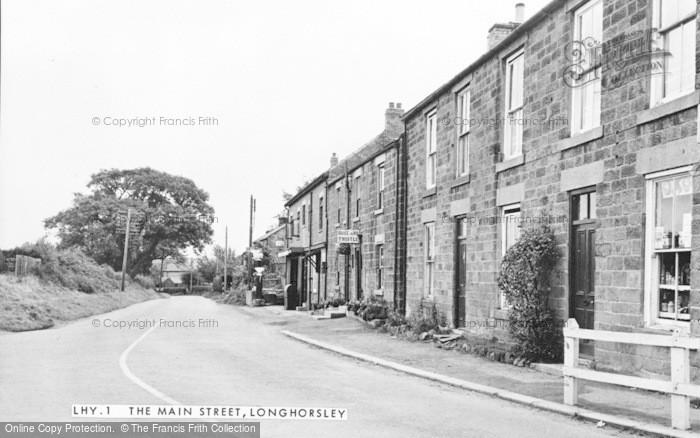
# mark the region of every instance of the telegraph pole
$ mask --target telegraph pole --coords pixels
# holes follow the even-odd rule
[[[223,288],[223,292],[226,292],[227,286],[227,273],[228,251],[228,228],[226,225],[225,230],[225,241],[224,268],[224,275]]]
[[[249,234],[248,259],[248,284],[252,286],[253,274],[253,260],[252,251],[253,235],[254,217],[256,206],[255,204],[256,202],[252,194],[250,197],[250,206],[249,229]]]
[[[121,291],[123,292],[125,289],[125,276],[127,267],[128,251],[130,233],[131,227],[130,228],[131,214],[131,208],[128,208],[127,213],[125,232],[125,239],[123,256],[123,260],[121,278]]]

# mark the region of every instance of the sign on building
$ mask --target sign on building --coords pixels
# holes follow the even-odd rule
[[[337,230],[337,243],[341,243],[358,244],[360,243],[358,232],[358,230],[352,229],[347,230]]]

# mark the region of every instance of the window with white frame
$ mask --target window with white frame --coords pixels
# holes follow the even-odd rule
[[[377,190],[378,194],[377,199],[377,208],[378,210],[383,208],[384,204],[385,177],[385,168],[383,163],[378,166],[378,173]]]
[[[359,218],[360,216],[361,199],[360,194],[360,182],[359,178],[361,177],[356,177],[355,180],[355,188],[354,192],[355,196],[355,218]]]
[[[338,207],[337,210],[337,222],[338,226],[341,222],[341,217],[342,219],[341,212],[341,207],[342,203],[341,196],[341,191],[340,186],[336,188],[336,199]]]
[[[458,93],[457,98],[458,125],[457,126],[458,135],[457,146],[457,177],[467,175],[469,171],[469,157],[470,105],[471,98],[469,88]]]
[[[663,74],[652,74],[652,105],[664,103],[695,90],[696,26],[695,18],[697,5],[695,0],[654,0],[653,7],[653,27],[657,29],[658,33],[655,45],[655,49],[663,49],[663,60],[654,57],[654,61],[662,61],[663,67]]]
[[[506,59],[506,83],[505,110],[506,116],[505,125],[504,146],[503,153],[506,160],[522,154],[523,129],[523,93],[524,71],[524,51],[521,49]]]
[[[689,307],[690,299],[692,216],[692,178],[689,167],[673,171],[668,171],[647,176],[647,201],[646,260],[647,268],[645,274],[647,313],[648,320],[653,325],[680,325],[687,326],[690,319]]]
[[[424,232],[425,271],[424,274],[425,283],[424,292],[424,296],[429,297],[433,297],[434,291],[435,275],[434,277],[435,254],[435,222],[425,223]]]
[[[377,245],[377,251],[376,249],[377,259],[377,289],[383,289],[383,267],[384,249],[384,245]]]
[[[502,226],[501,234],[502,250],[502,256],[504,256],[507,250],[520,238],[521,222],[521,212],[519,204],[507,206],[502,208],[501,222]],[[503,309],[508,307],[505,295],[501,290],[500,299],[500,307]]]
[[[436,186],[436,169],[437,163],[436,159],[437,139],[437,111],[433,109],[426,117],[426,188],[431,188]]]
[[[295,220],[296,230],[296,235],[299,236],[300,232],[300,226],[301,220],[300,215],[300,211],[301,210],[297,209],[296,222]]]
[[[574,34],[575,48],[581,50],[581,56],[578,60],[578,67],[577,76],[573,78],[572,87],[572,135],[592,129],[600,125],[601,103],[601,80],[602,68],[600,64],[600,58],[603,36],[603,0],[591,0],[579,8],[574,15]]]
[[[318,226],[319,230],[323,230],[324,224],[324,199],[321,195],[321,197],[319,197],[319,214],[318,218],[319,222]]]

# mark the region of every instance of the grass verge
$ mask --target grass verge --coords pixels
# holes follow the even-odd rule
[[[47,281],[42,280],[34,276],[18,277],[11,275],[0,275],[0,330],[11,331],[22,331],[42,329],[52,327],[56,322],[73,320],[111,311],[126,307],[136,303],[161,297],[155,291],[146,289],[135,283],[131,283],[124,292],[114,289],[105,292],[93,293],[86,293]]]

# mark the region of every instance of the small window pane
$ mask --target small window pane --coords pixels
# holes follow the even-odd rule
[[[589,195],[589,218],[594,220],[597,216],[596,211],[596,192],[591,192]]]

